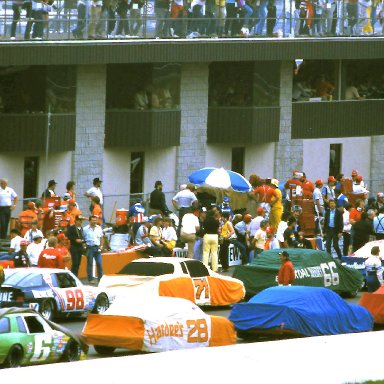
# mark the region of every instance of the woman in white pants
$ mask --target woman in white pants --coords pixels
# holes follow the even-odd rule
[[[203,239],[203,261],[202,259],[204,265],[209,266],[209,256],[211,253],[211,269],[216,273],[218,269],[218,234],[220,223],[215,217],[213,211],[209,211],[203,225],[205,233]]]

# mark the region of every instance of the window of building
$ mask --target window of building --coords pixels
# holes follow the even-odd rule
[[[337,62],[331,61],[318,61],[304,60],[298,67],[296,61],[293,65],[293,76],[292,97],[292,101],[330,101],[339,99],[338,90],[338,83]]]
[[[130,187],[130,193],[132,194],[139,193],[143,193],[144,170],[144,152],[131,152],[131,164]]]
[[[32,66],[28,67],[24,66],[6,66],[4,67],[0,67],[0,112],[5,113],[38,113],[45,112],[46,72],[46,66]]]
[[[51,113],[74,113],[76,108],[76,71],[74,66],[48,66],[47,69],[46,87],[47,105],[47,111],[49,106]]]
[[[231,165],[231,170],[238,173],[243,174],[244,174],[244,165],[245,151],[244,147],[234,147],[236,148],[232,148]]]
[[[178,109],[180,104],[180,86],[181,68],[179,64],[173,63],[165,64],[137,64],[109,65],[107,71],[107,81],[106,104],[108,110],[128,110],[132,109],[139,110],[164,109]]]
[[[330,144],[329,168],[329,175],[331,175],[335,177],[339,174],[341,173],[341,169],[342,149],[342,144]]]
[[[29,198],[36,197],[37,195],[38,180],[39,158],[37,157],[25,157],[24,160],[24,183],[23,198]]]
[[[209,106],[214,107],[238,107],[261,106],[277,106],[279,103],[279,86],[280,78],[279,73],[280,63],[276,62],[227,62],[223,63],[211,63],[209,70]]]
[[[342,99],[347,100],[381,99],[384,99],[384,60],[362,60],[356,61],[353,60],[344,62],[343,71],[342,94]]]

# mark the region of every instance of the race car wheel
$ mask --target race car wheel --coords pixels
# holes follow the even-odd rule
[[[94,345],[94,348],[97,353],[104,356],[108,356],[112,355],[115,350],[115,347],[103,346]]]
[[[70,339],[67,344],[65,349],[61,360],[65,362],[69,362],[78,361],[80,358],[81,351],[79,346],[77,342],[75,341],[76,340]]]
[[[54,304],[52,300],[46,299],[48,300],[43,300],[40,305],[39,311],[43,318],[47,320],[52,320],[54,316],[55,312]]]
[[[104,293],[100,293],[97,297],[93,309],[92,313],[99,314],[104,313],[109,307],[109,300],[106,294]]]
[[[23,359],[23,350],[21,346],[19,345],[13,345],[9,351],[8,355],[3,365],[7,368],[16,368],[21,366],[21,363]]]

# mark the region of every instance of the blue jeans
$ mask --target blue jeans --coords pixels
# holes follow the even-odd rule
[[[265,0],[261,0],[258,12],[258,17],[259,21],[256,27],[255,33],[259,35],[262,35],[266,21],[267,17],[267,6],[268,2]]]
[[[87,249],[87,276],[89,281],[93,280],[93,259],[95,259],[97,268],[98,280],[100,280],[103,274],[102,267],[102,257],[101,253],[100,248],[99,246],[88,246]]]

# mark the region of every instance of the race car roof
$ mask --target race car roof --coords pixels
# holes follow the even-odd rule
[[[57,273],[61,273],[65,272],[68,273],[69,271],[64,269],[50,268],[45,268],[32,267],[28,268],[8,268],[4,269],[6,276],[15,273],[28,275],[29,274],[46,274]]]

